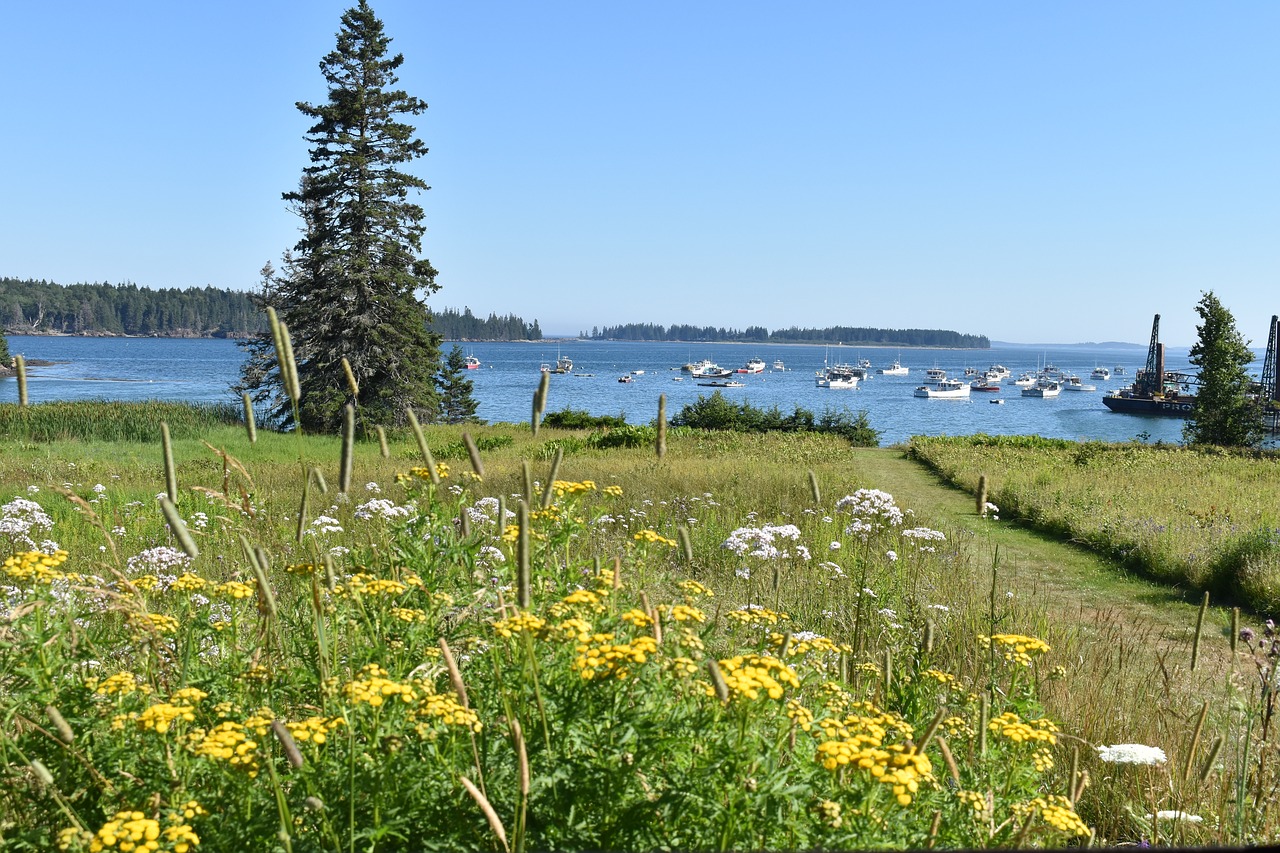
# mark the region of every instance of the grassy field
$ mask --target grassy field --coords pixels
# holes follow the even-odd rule
[[[649,446],[603,448],[587,434],[503,424],[469,429],[479,457],[468,455],[460,427],[427,429],[433,468],[408,434],[357,445],[345,493],[338,438],[261,433],[252,445],[241,430],[216,424],[172,437],[177,518],[166,518],[157,497],[169,489],[156,412],[121,413],[143,441],[8,438],[0,463],[0,545],[7,545],[0,634],[1,847],[18,850],[738,849],[984,847],[1128,842],[1193,845],[1265,843],[1277,834],[1270,646],[1261,623],[1246,646],[1217,614],[1187,608],[1181,633],[1142,615],[1167,609],[1108,586],[1069,606],[1064,587],[1037,580],[1059,553],[1082,579],[1100,569],[1050,537],[1033,543],[1008,520],[934,499],[924,470],[889,466],[833,436],[671,432],[662,459]],[[889,478],[931,506],[904,505],[887,489]]]
[[[1078,541],[1128,567],[1164,583],[1233,600],[1263,615],[1280,611],[1280,455],[1202,451],[1168,445],[1080,443],[1022,437],[977,436],[962,438],[914,438],[910,452],[958,487],[976,494],[980,477],[986,477],[988,497],[1004,515],[1051,533]]]

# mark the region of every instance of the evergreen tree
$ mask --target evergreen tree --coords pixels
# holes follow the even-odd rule
[[[423,209],[409,200],[409,193],[429,189],[425,182],[402,168],[427,152],[412,126],[397,120],[397,116],[422,114],[427,104],[394,87],[404,55],[387,56],[390,39],[366,0],[343,14],[335,48],[319,64],[329,88],[327,104],[297,103],[298,110],[315,121],[305,136],[312,147],[297,190],[283,195],[302,220],[302,236],[263,295],[263,303],[273,307],[290,330],[301,392],[299,415],[303,427],[323,431],[338,427],[343,406],[352,402],[368,424],[397,424],[408,406],[429,422],[438,410],[435,380],[440,364],[439,338],[428,329],[432,315],[418,295],[436,292],[436,271],[421,254]],[[270,401],[283,424],[293,419],[276,374],[259,370],[256,374],[243,376],[241,386]],[[345,356],[359,385],[359,395],[351,394],[340,363]]]
[[[463,350],[460,346],[455,345],[447,357],[437,380],[440,404],[439,411],[439,420],[444,423],[452,424],[479,422],[475,415],[479,404],[472,398],[473,382],[466,378],[467,372]]]
[[[9,351],[6,337],[0,332],[0,374],[8,369],[10,365],[11,356]]]
[[[1247,342],[1237,330],[1233,316],[1211,292],[1204,292],[1196,310],[1203,322],[1197,327],[1198,339],[1190,351],[1190,362],[1198,368],[1199,384],[1191,416],[1183,430],[1184,439],[1191,443],[1236,447],[1252,446],[1260,441],[1264,430],[1260,409],[1248,396],[1252,384],[1245,367],[1254,359]]]

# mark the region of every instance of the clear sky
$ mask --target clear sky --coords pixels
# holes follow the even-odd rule
[[[1213,289],[1255,346],[1265,346],[1269,319],[1280,303],[1280,2],[772,2],[701,0],[486,2],[372,0],[404,63],[400,86],[431,105],[415,122],[431,153],[413,167],[428,183],[424,252],[441,272],[431,306],[520,315],[554,335],[622,323],[943,328],[1029,343],[1147,340],[1157,311],[1166,344],[1192,344],[1200,292]],[[293,104],[326,99],[318,67],[353,0],[220,0],[216,2],[45,0],[7,5],[0,63],[0,275],[70,282],[130,282],[149,287],[256,287],[259,269],[296,241],[298,222],[281,200],[306,164],[305,120]]]

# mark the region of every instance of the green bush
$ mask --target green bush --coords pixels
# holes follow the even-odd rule
[[[542,426],[551,428],[566,429],[591,429],[614,428],[626,426],[625,418],[618,416],[593,416],[584,410],[574,410],[567,407],[563,410],[547,414],[542,421]]]
[[[878,446],[880,433],[872,427],[865,410],[855,413],[826,409],[820,417],[798,405],[790,415],[784,415],[778,407],[763,409],[752,406],[749,402],[733,403],[717,390],[710,397],[700,396],[697,401],[684,407],[671,421],[672,426],[711,430],[723,430],[745,432],[815,432],[841,435],[857,446]]]

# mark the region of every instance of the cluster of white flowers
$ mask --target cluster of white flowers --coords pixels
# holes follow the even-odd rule
[[[1147,814],[1147,820],[1178,820],[1190,823],[1201,823],[1204,817],[1197,815],[1188,813],[1177,810],[1160,810],[1153,815]]]
[[[309,535],[313,535],[333,533],[344,533],[343,528],[338,520],[329,516],[323,515],[318,515],[310,524],[310,529],[305,532]]]
[[[408,518],[411,513],[410,507],[398,505],[393,501],[383,498],[375,498],[357,506],[354,511],[354,516],[361,520],[371,520],[377,518],[389,520],[400,518]]]
[[[501,550],[494,546],[482,546],[476,554],[477,563],[483,566],[493,566],[505,562],[505,556]]]
[[[936,548],[922,543],[928,542],[945,541],[946,537],[942,532],[923,527],[918,527],[902,531],[903,539],[916,540],[920,551],[929,552],[934,552]]]
[[[1152,766],[1166,763],[1167,757],[1162,749],[1140,744],[1116,744],[1096,747],[1099,759],[1107,763],[1145,765]]]
[[[767,525],[759,528],[743,527],[735,529],[721,545],[722,548],[729,550],[738,555],[766,559],[779,559],[791,556],[790,552],[775,545],[776,540],[798,540],[801,534],[799,528],[793,524],[784,525]],[[808,550],[802,546],[797,546],[796,555],[807,560],[809,556]]]
[[[169,577],[176,580],[177,575],[186,571],[191,562],[191,558],[181,550],[167,546],[158,546],[144,551],[127,559],[127,566],[132,575],[152,574]]]
[[[830,561],[826,561],[819,564],[820,567],[829,571],[832,579],[837,579],[845,577],[845,573],[841,566],[834,562]]]
[[[7,536],[15,545],[22,544],[30,548],[35,548],[35,543],[29,536],[34,531],[50,531],[53,526],[53,521],[39,504],[25,498],[17,497],[0,507],[0,536]]]
[[[837,501],[836,509],[853,517],[845,531],[847,534],[857,536],[865,542],[872,534],[894,527],[901,526],[907,513],[898,508],[891,494],[878,489],[859,489],[851,495],[846,495]]]

